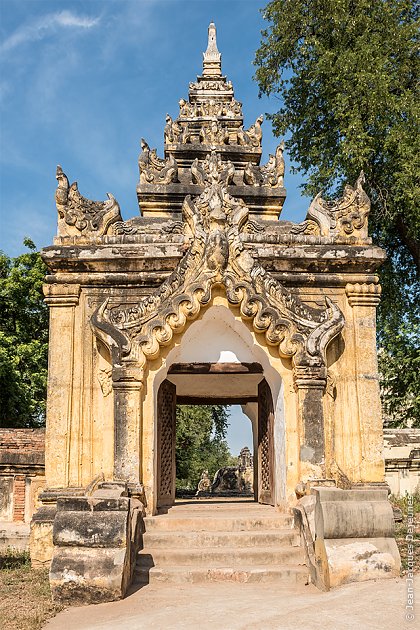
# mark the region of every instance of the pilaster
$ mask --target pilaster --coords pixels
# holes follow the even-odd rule
[[[346,284],[345,289],[349,304],[352,308],[355,372],[355,381],[359,422],[361,450],[362,459],[360,473],[362,482],[374,482],[383,481],[384,474],[383,445],[383,433],[376,346],[376,308],[380,301],[381,288],[379,284],[371,283]]]
[[[326,370],[324,366],[294,365],[294,382],[298,397],[298,407],[299,419],[302,433],[300,450],[301,476],[306,478],[315,477],[323,477],[325,473],[325,445],[323,399],[326,383]]]
[[[75,321],[75,310],[79,302],[80,284],[45,284],[43,288],[46,302],[50,308],[49,359],[47,411],[46,452],[46,487],[68,487],[70,482],[70,447],[72,435],[73,387],[74,365]]]
[[[114,479],[136,485],[139,484],[140,466],[141,400],[141,395],[143,387],[143,369],[137,365],[127,364],[113,367],[114,411]]]

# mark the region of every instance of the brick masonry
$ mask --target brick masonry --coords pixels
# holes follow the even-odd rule
[[[0,520],[19,522],[29,520],[33,512],[37,494],[43,483],[45,471],[45,428],[29,429],[1,428],[0,436]]]

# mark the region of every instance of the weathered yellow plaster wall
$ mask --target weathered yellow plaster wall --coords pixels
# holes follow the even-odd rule
[[[47,285],[46,291],[47,300],[50,304],[50,363],[46,450],[46,482],[48,487],[86,486],[96,475],[103,474],[106,479],[112,479],[114,472],[114,395],[111,378],[111,360],[107,349],[94,338],[89,322],[97,301],[84,289],[79,293],[78,285]],[[324,398],[326,466],[326,475],[334,477],[340,484],[383,481],[384,469],[382,454],[382,425],[377,374],[375,334],[375,304],[358,304],[353,295],[351,304],[344,288],[300,290],[301,297],[310,303],[320,304],[327,293],[338,305],[345,315],[346,324],[340,337],[332,342],[328,351],[328,385]],[[284,441],[284,471],[280,472],[277,456],[277,483],[284,483],[284,496],[289,501],[295,501],[295,485],[311,472],[301,468],[299,453],[303,432],[298,411],[298,398],[294,385],[290,360],[279,357],[277,348],[267,346],[264,335],[254,332],[251,321],[243,321],[238,310],[230,305],[221,289],[214,294],[210,305],[202,309],[197,320],[201,320],[211,306],[221,306],[228,309],[235,319],[243,323],[255,347],[262,351],[267,363],[281,378],[283,390],[285,436]],[[195,322],[188,322],[182,334],[175,335],[170,345],[162,348],[159,358],[147,363],[142,391],[126,394],[133,397],[133,405],[140,398],[140,410],[133,410],[133,425],[130,429],[133,445],[139,444],[140,478],[145,486],[149,509],[153,511],[156,500],[154,487],[156,450],[156,399],[157,387],[166,375],[168,354],[182,343],[183,335]]]

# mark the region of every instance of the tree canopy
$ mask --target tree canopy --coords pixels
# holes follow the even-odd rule
[[[225,439],[229,414],[225,406],[219,405],[178,405],[176,421],[176,463],[177,487],[184,489],[196,489],[199,480],[203,471],[208,470],[210,480],[219,468],[233,464],[233,459],[229,451],[228,445]]]
[[[42,291],[42,284],[45,278],[46,268],[31,239],[25,239],[24,243],[29,251],[15,258],[11,258],[0,251],[0,426],[16,426],[25,427],[38,426],[44,423],[46,394],[48,343],[48,310],[43,300]]]
[[[382,302],[378,310],[378,340],[384,407],[394,423],[420,422],[419,334],[420,330],[420,214],[418,210],[419,134],[419,105],[418,4],[408,0],[272,0],[262,12],[269,25],[262,33],[262,41],[255,58],[257,80],[261,93],[279,98],[279,110],[270,116],[276,136],[286,135],[286,147],[297,169],[308,176],[303,192],[313,196],[322,189],[326,194],[337,194],[346,182],[353,183],[362,169],[365,173],[372,209],[369,221],[370,231],[375,243],[386,249],[388,258],[381,271]]]

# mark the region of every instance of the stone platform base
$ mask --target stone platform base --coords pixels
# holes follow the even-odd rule
[[[29,547],[29,534],[30,528],[29,524],[12,522],[0,522],[0,554],[9,551],[7,550],[18,551],[27,551]]]
[[[399,576],[401,562],[394,535],[395,524],[392,507],[387,498],[387,489],[365,487],[353,490],[322,487],[313,487],[310,495],[304,496],[298,503],[294,510],[297,525],[300,529],[312,582],[323,591],[346,583],[385,578],[394,578]]]

